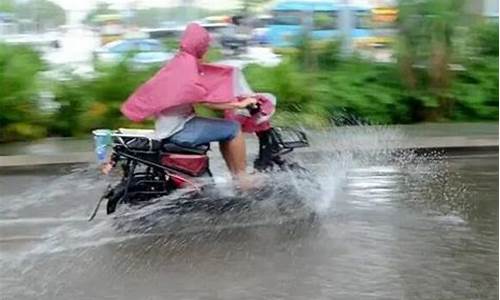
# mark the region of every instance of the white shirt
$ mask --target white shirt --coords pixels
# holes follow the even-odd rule
[[[185,124],[195,116],[193,107],[191,104],[187,104],[174,107],[164,111],[157,115],[155,122],[155,139],[165,139],[169,137],[182,130]]]
[[[155,123],[155,139],[165,139],[182,130],[185,124],[195,116],[192,104],[187,104],[183,105],[180,105],[166,110],[157,115]],[[247,82],[242,71],[238,68],[234,74],[233,79],[233,92],[235,96],[246,95],[250,95],[254,94]]]

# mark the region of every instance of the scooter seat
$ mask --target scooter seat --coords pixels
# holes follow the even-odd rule
[[[195,147],[189,147],[181,146],[177,144],[171,143],[167,141],[163,143],[162,148],[163,152],[179,154],[200,154],[198,155],[205,154],[209,149],[209,144],[200,145]]]

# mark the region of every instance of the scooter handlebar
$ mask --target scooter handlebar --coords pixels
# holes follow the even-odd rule
[[[245,107],[249,111],[250,115],[254,115],[260,112],[261,108],[261,107],[260,103],[254,103],[256,104],[251,104]]]

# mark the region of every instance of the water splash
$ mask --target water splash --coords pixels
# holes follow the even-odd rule
[[[468,190],[457,173],[450,170],[449,162],[445,154],[440,151],[419,152],[411,147],[413,144],[412,139],[397,127],[377,126],[367,126],[361,125],[353,127],[340,127],[310,134],[313,145],[320,145],[321,149],[317,149],[312,153],[304,153],[301,160],[311,166],[321,190],[316,196],[314,204],[317,212],[326,214],[334,212],[339,199],[349,198],[347,194],[361,196],[366,201],[362,205],[378,205],[386,199],[392,199],[394,193],[405,194],[403,203],[399,204],[421,210],[427,210],[432,213],[447,214],[453,214],[464,217],[475,203],[467,202]]]
[[[310,133],[312,149],[297,152],[294,159],[310,170],[308,174],[280,173],[264,175],[272,189],[253,190],[251,194],[235,195],[229,181],[218,179],[215,187],[198,196],[202,200],[210,201],[217,198],[240,197],[241,200],[265,197],[266,201],[250,201],[248,207],[233,209],[223,216],[219,214],[195,213],[176,215],[162,213],[167,202],[178,198],[191,196],[180,192],[162,198],[143,208],[124,209],[117,214],[119,218],[100,216],[93,224],[85,221],[96,199],[107,184],[95,171],[94,167],[73,169],[69,174],[58,177],[41,189],[28,190],[20,196],[9,196],[9,205],[0,208],[0,214],[9,217],[0,223],[3,227],[22,223],[23,210],[36,211],[43,215],[24,223],[34,222],[48,230],[36,234],[40,239],[30,244],[24,252],[25,256],[16,254],[18,258],[77,249],[93,248],[108,243],[118,243],[144,235],[153,234],[190,233],[198,231],[218,231],[226,229],[282,224],[294,218],[282,213],[284,200],[299,198],[315,213],[328,216],[337,212],[340,205],[352,205],[362,208],[372,208],[387,204],[395,193],[405,193],[403,205],[445,214],[459,213],[468,209],[460,196],[466,189],[448,171],[447,162],[439,152],[419,154],[411,150],[402,150],[410,139],[397,128],[389,127],[358,126],[337,128],[318,133]],[[223,164],[216,160],[214,165],[223,168]],[[126,221],[117,222],[120,218]]]

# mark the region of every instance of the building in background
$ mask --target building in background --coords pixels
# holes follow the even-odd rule
[[[0,12],[0,36],[9,34],[13,34],[17,33],[18,27],[16,20],[14,18],[13,14]]]
[[[499,1],[497,0],[468,0],[466,3],[466,9],[471,13],[475,14],[489,18],[498,20],[499,14]]]
[[[98,26],[101,45],[104,45],[110,42],[115,41],[121,39],[125,32],[125,27],[122,15],[116,14],[104,14],[102,15],[96,15],[95,21]]]

